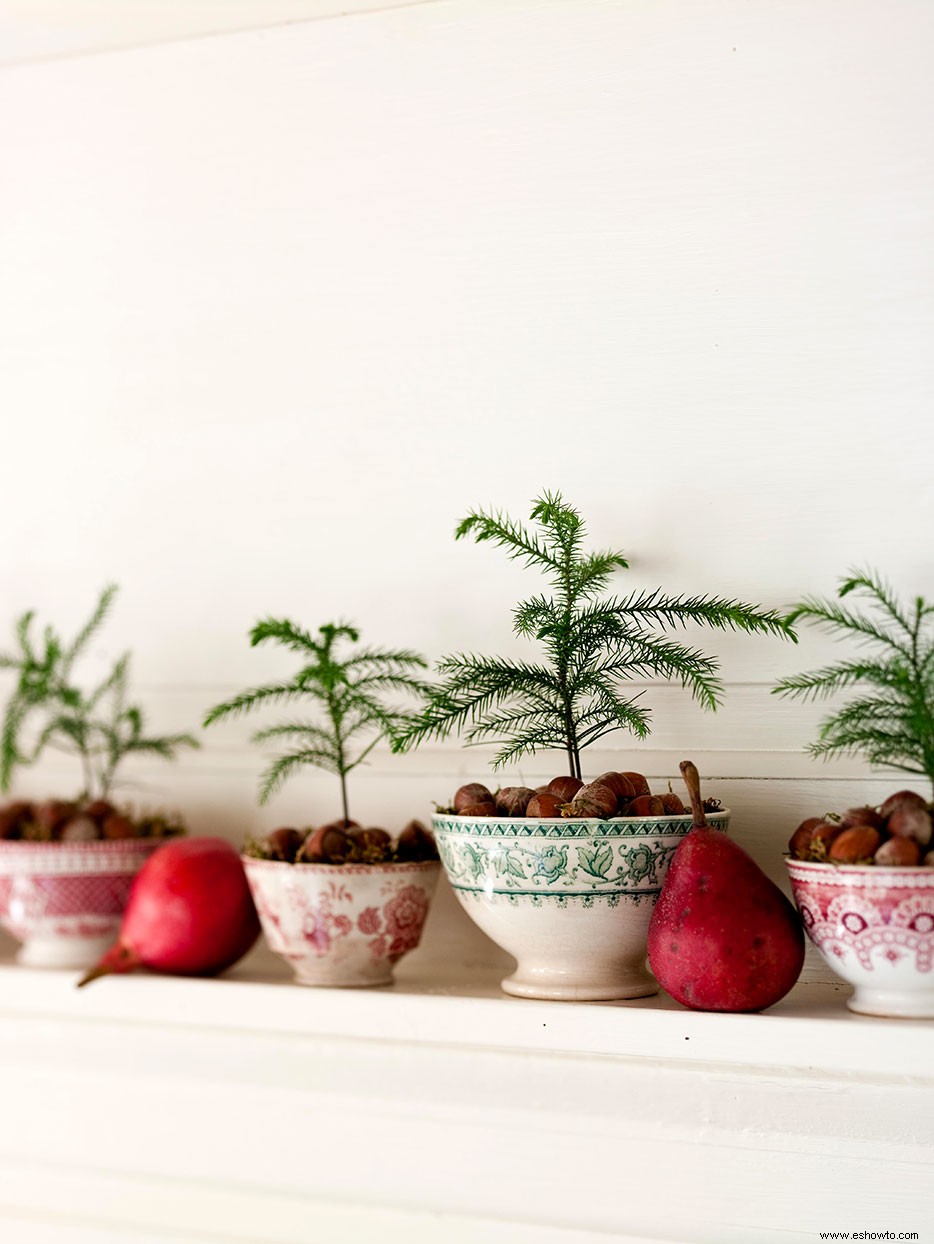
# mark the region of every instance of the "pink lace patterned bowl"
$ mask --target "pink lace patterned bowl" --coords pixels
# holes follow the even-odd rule
[[[266,938],[272,950],[291,964],[298,983],[313,986],[365,987],[392,983],[394,963],[418,945],[441,868],[439,861],[380,864],[315,865],[260,860],[243,856],[243,864]]]
[[[161,843],[161,839],[126,839],[68,843],[54,842],[0,841],[0,924],[22,944],[16,959],[25,966],[73,969],[93,966],[116,938],[133,879],[144,862]]]
[[[807,934],[833,971],[856,988],[847,1004],[852,1010],[869,1015],[912,1018],[934,1018],[934,868],[837,865],[786,859],[793,892]]]

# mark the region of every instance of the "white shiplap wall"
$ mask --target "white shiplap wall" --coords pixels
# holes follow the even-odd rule
[[[259,614],[288,613],[313,626],[336,615],[356,619],[372,642],[413,645],[433,657],[454,649],[525,651],[509,632],[509,607],[538,581],[492,549],[453,544],[452,526],[472,505],[498,505],[520,516],[541,487],[559,487],[585,511],[594,541],[632,554],[626,585],[725,592],[779,607],[806,592],[826,593],[854,562],[882,567],[902,592],[931,591],[929,479],[932,303],[931,6],[876,3],[472,3],[438,3],[10,68],[0,75],[2,404],[7,468],[0,494],[0,613],[7,618],[32,605],[64,627],[76,626],[101,584],[116,578],[123,592],[98,657],[134,647],[136,687],[161,723],[185,729],[227,691],[291,668],[276,652],[250,652],[244,635]],[[807,632],[797,650],[773,640],[701,636],[723,659],[728,706],[707,720],[679,693],[652,689],[658,727],[643,756],[621,736],[626,764],[671,776],[683,754],[695,754],[746,814],[739,834],[767,825],[770,860],[801,808],[842,801],[886,790],[858,762],[830,769],[801,756],[818,716],[767,694],[775,677],[828,658],[832,643]],[[259,766],[242,730],[217,731],[177,775],[153,769],[145,798],[183,804],[199,829],[208,813],[238,833],[254,819],[251,781]],[[431,753],[380,763],[357,784],[364,818],[397,820],[447,797],[457,773],[483,774],[485,756]],[[261,822],[332,815],[333,784],[313,777],[295,783]],[[49,769],[24,779],[24,789],[72,788],[73,774]]]
[[[351,16],[41,61],[26,39],[27,62],[0,71],[0,405],[4,427],[0,512],[0,619],[34,607],[66,629],[76,627],[102,583],[119,580],[122,597],[88,671],[132,645],[136,687],[158,725],[183,730],[226,693],[291,668],[273,652],[249,651],[244,635],[260,614],[291,614],[311,627],[338,615],[355,619],[374,643],[413,645],[434,658],[453,649],[524,651],[509,633],[509,607],[537,581],[491,549],[453,544],[453,524],[473,505],[498,505],[520,516],[541,487],[560,488],[585,511],[595,544],[622,547],[633,560],[626,585],[733,594],[777,607],[833,584],[855,562],[883,568],[901,593],[931,592],[932,151],[934,7],[877,0],[718,0],[702,5],[621,0],[447,0]],[[819,714],[768,695],[775,678],[832,657],[832,643],[808,632],[797,649],[746,637],[701,637],[722,659],[728,694],[722,713],[705,718],[676,690],[652,688],[657,727],[651,742],[593,756],[593,768],[636,767],[663,781],[690,754],[734,815],[734,832],[777,877],[786,834],[805,814],[879,798],[903,779],[871,774],[859,761],[819,767],[802,753]],[[244,725],[219,729],[173,773],[157,766],[131,772],[134,798],[181,807],[195,831],[241,836],[258,825],[329,818],[337,808],[332,782],[309,774],[261,813],[252,801],[259,764]],[[485,770],[486,755],[449,746],[398,759],[380,755],[355,784],[358,815],[395,826]],[[54,762],[23,779],[22,793],[70,792],[77,775]],[[869,1154],[874,1126],[836,1117],[836,1139],[800,1149],[813,1165],[852,1131]],[[768,1220],[832,1229],[861,1223],[818,1222],[819,1182],[802,1210]],[[483,940],[446,906],[450,944]],[[873,1163],[860,1157],[846,1179],[868,1188]],[[883,1089],[871,1088],[866,1118],[885,1115]],[[543,757],[520,776],[547,777],[560,766]],[[71,30],[53,55],[87,48]],[[750,1239],[748,1221],[715,1238]],[[700,1116],[708,1091],[693,1078]]]

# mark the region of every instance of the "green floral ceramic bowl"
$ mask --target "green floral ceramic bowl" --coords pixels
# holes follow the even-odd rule
[[[462,906],[484,932],[518,961],[516,972],[501,983],[506,992],[519,996],[560,1000],[611,1000],[653,995],[659,987],[646,966],[646,938],[650,917],[675,848],[692,827],[691,815],[594,820],[476,817],[436,814],[432,821],[441,859],[450,882]],[[707,816],[710,827],[724,831],[730,822],[728,809]]]

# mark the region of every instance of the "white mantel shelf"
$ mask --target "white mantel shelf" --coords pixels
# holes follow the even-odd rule
[[[807,980],[762,1015],[690,1013],[664,997],[622,1003],[546,1003],[508,998],[498,990],[503,963],[479,954],[469,962],[412,955],[392,988],[360,991],[300,988],[262,949],[221,980],[195,980],[142,974],[102,980],[78,992],[75,973],[35,971],[0,962],[0,1236],[18,1244],[124,1244],[176,1240],[276,1244],[368,1240],[597,1244],[608,1239],[683,1244],[815,1240],[820,1230],[911,1230],[934,1242],[934,1199],[928,1178],[934,1147],[934,1023],[863,1018],[846,1010],[847,986]]]
[[[779,1004],[760,1014],[691,1013],[666,996],[611,1003],[573,1003],[521,1000],[508,997],[497,986],[503,970],[494,964],[450,964],[443,978],[434,964],[412,971],[402,965],[396,985],[375,990],[310,989],[293,985],[286,972],[261,952],[217,981],[144,974],[106,978],[79,992],[75,987],[78,973],[25,970],[9,960],[0,961],[0,1021],[26,1015],[66,1023],[136,1024],[155,1030],[194,1028],[225,1033],[389,1041],[546,1054],[609,1057],[694,1064],[724,1064],[762,1073],[775,1069],[887,1079],[911,1077],[934,1085],[934,1021],[888,1020],[856,1015],[845,1007],[850,987],[820,981],[800,984]],[[893,1042],[900,1053],[893,1064]]]

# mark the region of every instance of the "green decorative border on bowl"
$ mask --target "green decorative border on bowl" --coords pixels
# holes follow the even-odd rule
[[[452,888],[466,896],[505,898],[513,902],[529,900],[536,906],[544,900],[565,905],[571,900],[580,900],[589,907],[598,896],[616,906],[622,898],[637,901],[659,893],[672,854],[693,825],[688,815],[634,819],[563,821],[514,818],[466,818],[437,813],[433,821],[439,852]],[[708,816],[709,827],[723,831],[729,822],[729,809]]]
[[[437,813],[431,819],[436,832],[466,834],[472,837],[490,837],[588,839],[596,836],[612,838],[631,838],[675,833],[682,836],[692,828],[691,816],[682,814],[644,818],[580,819],[473,817],[464,817],[446,813]],[[730,809],[722,809],[718,812],[707,814],[707,821],[710,828],[724,829],[729,821]]]

